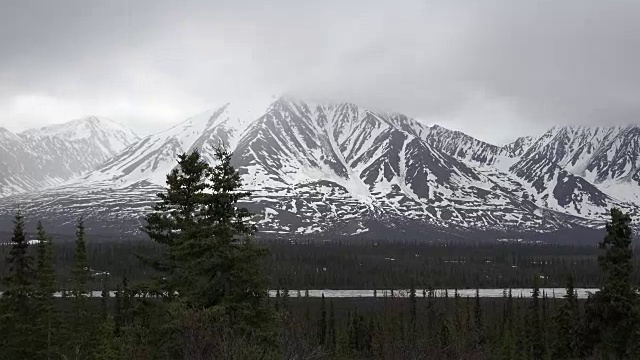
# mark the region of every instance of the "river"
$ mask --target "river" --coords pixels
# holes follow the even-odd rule
[[[351,290],[317,289],[315,290],[308,290],[308,296],[316,298],[322,297],[323,293],[326,298],[361,298],[365,297],[369,298],[378,297],[409,297],[409,290],[394,290],[392,295],[392,290]],[[488,288],[483,289],[479,289],[479,296],[483,298],[494,298],[503,297],[506,292],[507,295],[510,289]],[[548,298],[563,298],[566,293],[565,288],[540,288],[541,297],[544,293]],[[532,294],[532,288],[513,288],[511,291],[513,297],[531,298]],[[594,288],[576,288],[575,290],[578,298],[585,299],[591,294],[596,292],[600,289]],[[456,289],[437,289],[433,291],[436,297],[454,296]],[[476,297],[476,289],[457,289],[459,297]],[[302,297],[306,296],[306,290],[289,290],[289,297]],[[102,297],[102,291],[91,291],[91,297]],[[423,289],[416,289],[416,297],[423,297]],[[277,297],[277,291],[275,290],[269,290],[270,297]],[[53,297],[62,297],[62,292],[56,292]],[[110,291],[110,296],[115,298],[115,291]]]

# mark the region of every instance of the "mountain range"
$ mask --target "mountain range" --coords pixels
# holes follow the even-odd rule
[[[316,104],[282,96],[260,112],[250,112],[240,104],[228,104],[195,116],[167,130],[141,138],[123,126],[106,119],[91,117],[15,134],[0,128],[0,225],[7,226],[14,211],[21,207],[29,218],[41,219],[61,232],[70,232],[77,217],[82,215],[95,232],[119,234],[137,232],[142,214],[150,208],[180,153],[199,149],[207,161],[213,161],[214,148],[222,145],[233,152],[233,164],[241,174],[245,188],[254,193],[245,204],[256,214],[254,219],[262,236],[296,237],[423,238],[539,237],[550,234],[574,237],[602,227],[613,205],[637,215],[640,202],[640,128],[635,126],[619,127],[553,127],[541,135],[520,138],[504,146],[497,146],[437,125],[428,126],[402,114],[374,112],[350,103]]]

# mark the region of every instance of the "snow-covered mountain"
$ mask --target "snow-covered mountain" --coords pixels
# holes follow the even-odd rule
[[[88,143],[87,149],[93,148],[108,156],[112,156],[121,151],[126,147],[139,138],[132,130],[110,119],[93,116],[89,116],[60,124],[25,131],[19,134],[27,138],[41,138],[52,137],[61,138],[76,143],[82,144]]]
[[[175,166],[178,155],[196,148],[201,149],[202,153],[209,161],[213,161],[214,149],[221,145],[231,149],[235,148],[241,131],[248,124],[250,119],[259,115],[237,109],[230,104],[226,104],[220,108],[204,112],[189,119],[165,131],[147,137],[136,142],[98,167],[94,172],[81,179],[82,182],[108,182],[117,187],[126,187],[141,181],[147,181],[154,184],[163,185],[167,174]]]
[[[127,146],[139,139],[132,131],[108,119],[93,117],[87,117],[62,124],[49,126],[38,129],[28,130],[18,134],[14,134],[5,129],[0,129],[0,196],[2,196],[43,189],[56,185],[92,170],[98,165],[121,151]]]
[[[90,172],[55,187],[38,192],[0,198],[0,207],[9,213],[18,203],[35,217],[54,219],[59,224],[70,223],[81,214],[96,226],[122,231],[126,222],[132,231],[142,215],[155,200],[154,195],[163,187],[166,174],[175,166],[177,155],[197,148],[212,162],[215,147],[222,145],[234,152],[233,162],[240,172],[246,188],[255,193],[247,204],[257,215],[255,219],[263,233],[289,235],[312,234],[320,235],[419,236],[427,229],[435,231],[538,232],[601,226],[610,207],[619,206],[635,213],[638,201],[634,194],[639,193],[638,128],[602,128],[556,127],[539,137],[524,137],[502,147],[489,144],[462,133],[437,126],[430,127],[401,114],[376,113],[349,103],[331,104],[313,104],[283,96],[262,111],[249,112],[240,104],[229,104],[193,117],[169,129],[134,142]],[[28,132],[19,136],[0,132],[0,146],[16,148],[13,144],[35,137],[54,138],[61,132],[73,131],[74,126]]]

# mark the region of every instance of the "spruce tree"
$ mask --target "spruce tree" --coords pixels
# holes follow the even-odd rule
[[[417,304],[416,291],[415,286],[412,280],[409,297],[410,310],[409,308],[410,326],[410,337],[412,345],[415,345],[416,336],[417,316]]]
[[[325,298],[324,293],[322,294],[321,303],[320,316],[318,322],[318,326],[317,330],[318,338],[317,340],[318,344],[323,345],[327,342],[327,319],[326,302]]]
[[[110,294],[108,286],[108,276],[105,274],[102,281],[101,302],[101,316],[103,320],[107,320],[106,319],[109,314],[108,309],[108,303],[110,296]]]
[[[498,352],[498,358],[504,360],[508,360],[516,358],[518,351],[518,341],[521,337],[516,338],[517,324],[514,313],[513,295],[511,289],[508,292],[503,292],[503,300],[504,302],[501,326],[500,341]]]
[[[113,325],[114,335],[119,336],[124,325],[123,305],[122,301],[124,295],[122,290],[121,285],[117,285],[115,295],[113,315]]]
[[[553,346],[553,354],[555,359],[573,359],[578,357],[577,340],[577,334],[580,321],[580,315],[578,307],[578,301],[574,286],[573,278],[571,275],[567,280],[565,300],[558,310],[554,317],[554,328],[555,338]]]
[[[133,308],[134,304],[133,304],[132,300],[134,293],[129,284],[127,276],[123,275],[120,286],[120,309],[121,319],[120,325],[126,327],[132,324],[133,319],[132,318]]]
[[[74,255],[74,262],[72,270],[72,296],[76,299],[83,300],[89,295],[87,286],[90,278],[90,271],[87,257],[84,220],[81,217],[78,221],[76,229],[76,235]]]
[[[55,352],[54,345],[54,337],[56,336],[58,325],[58,319],[56,310],[53,303],[56,283],[54,264],[53,244],[50,236],[46,234],[41,222],[38,222],[36,236],[37,242],[37,251],[35,281],[35,294],[37,317],[36,333],[37,333],[39,357],[45,359],[49,359],[53,357]]]
[[[531,350],[531,355],[534,360],[539,360],[543,359],[545,349],[543,336],[544,335],[540,310],[540,290],[538,284],[538,277],[534,277],[534,284],[531,305],[529,310],[528,327]]]
[[[475,301],[474,308],[474,334],[476,345],[480,348],[484,347],[485,339],[485,331],[484,322],[481,305],[479,293],[479,289],[476,289]]]
[[[633,254],[631,246],[632,232],[630,225],[631,219],[629,215],[614,207],[610,212],[612,220],[605,225],[607,233],[603,241],[599,243],[599,248],[605,250],[605,254],[598,258],[599,265],[604,275],[604,281],[600,291],[587,300],[586,309],[587,332],[588,342],[595,346],[595,350],[603,356],[612,356],[618,359],[624,359],[627,351],[631,346],[630,342],[638,327],[638,296],[632,282],[631,277],[633,269]]]
[[[33,358],[37,350],[32,347],[34,341],[31,330],[33,318],[36,314],[34,304],[32,299],[34,283],[34,277],[33,258],[28,252],[29,245],[25,233],[24,219],[22,214],[19,210],[15,215],[13,233],[11,239],[11,249],[6,260],[8,267],[8,273],[3,280],[5,290],[1,298],[2,316],[0,320],[0,326],[3,336],[3,345],[0,351],[0,357],[10,359],[26,359]]]
[[[16,314],[24,315],[28,315],[30,302],[29,299],[33,291],[34,275],[33,258],[28,252],[29,243],[26,238],[24,220],[22,213],[19,210],[13,221],[14,225],[13,234],[11,240],[11,249],[8,257],[6,261],[9,266],[8,273],[9,275],[4,278],[4,283],[6,288],[3,297],[9,300]]]
[[[120,342],[116,335],[114,319],[112,316],[107,316],[100,324],[97,346],[95,350],[96,355],[94,360],[120,360],[132,355],[130,354],[122,354]]]
[[[329,301],[329,311],[328,334],[329,338],[328,345],[331,353],[334,353],[336,349],[336,322],[334,308],[333,300],[331,298]]]
[[[201,310],[218,323],[223,322],[227,324],[226,330],[252,334],[267,345],[274,344],[273,314],[268,304],[266,281],[262,273],[261,262],[267,252],[253,243],[252,236],[256,228],[247,221],[252,216],[248,210],[238,207],[238,202],[249,196],[249,192],[243,191],[239,173],[231,166],[231,154],[223,149],[217,149],[215,155],[217,163],[214,167],[206,163],[197,150],[179,156],[178,166],[167,175],[167,187],[165,192],[158,194],[160,200],[146,217],[146,224],[142,229],[152,240],[162,245],[163,251],[159,257],[152,259],[142,259],[162,276],[155,282],[156,291],[170,300],[175,297],[188,308]]]
[[[72,280],[71,297],[72,310],[68,320],[66,320],[67,330],[65,335],[67,344],[64,348],[67,356],[73,358],[91,359],[95,354],[94,347],[95,349],[97,339],[98,325],[89,307],[89,299],[90,293],[88,288],[88,284],[90,277],[90,270],[87,257],[84,220],[79,218],[76,228],[76,236],[74,254],[74,261],[71,273]]]

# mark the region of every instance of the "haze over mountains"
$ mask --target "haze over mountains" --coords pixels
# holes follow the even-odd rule
[[[39,190],[59,184],[74,177],[92,170],[101,163],[120,152],[139,138],[133,131],[109,119],[94,117],[88,117],[67,122],[63,124],[28,130],[18,134],[14,134],[0,127],[0,196],[4,196],[29,191]]]
[[[141,138],[126,128],[106,119],[90,118],[16,134],[0,128],[0,217],[5,224],[19,206],[29,217],[43,219],[63,232],[69,229],[78,216],[82,215],[95,230],[106,233],[130,233],[136,231],[141,214],[155,201],[154,195],[164,186],[165,175],[175,166],[177,155],[197,148],[212,162],[214,149],[221,144],[234,152],[233,162],[243,176],[244,185],[255,192],[247,205],[257,214],[255,219],[263,235],[298,236],[421,237],[427,230],[439,233],[502,233],[506,235],[583,229],[602,227],[609,207],[618,206],[636,214],[640,200],[640,127],[555,127],[540,136],[521,138],[505,146],[496,146],[440,126],[428,126],[401,114],[376,113],[350,103],[330,104],[313,104],[283,96],[261,112],[248,112],[239,104],[232,103],[200,114],[162,132]]]

